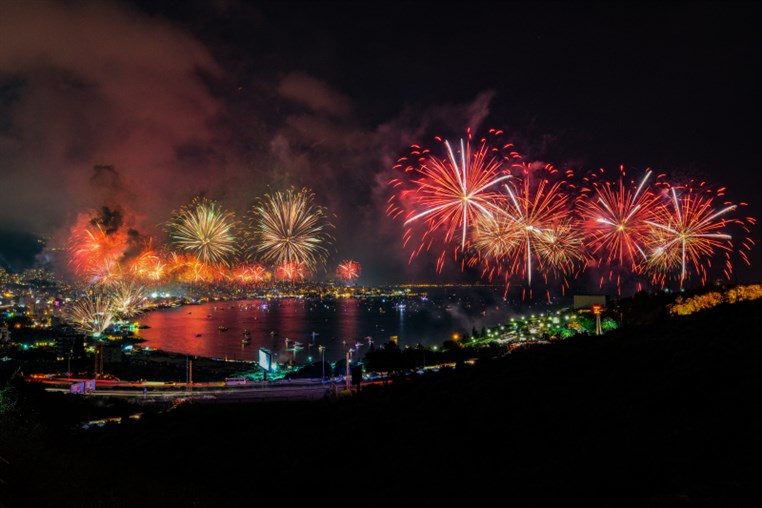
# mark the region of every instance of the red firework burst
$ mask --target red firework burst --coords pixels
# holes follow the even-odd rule
[[[276,275],[279,280],[290,282],[303,281],[309,271],[308,266],[304,263],[296,261],[287,261],[277,266],[276,271]]]
[[[444,144],[444,157],[433,154],[430,150],[414,145],[409,155],[400,159],[393,169],[402,171],[403,175],[389,182],[398,193],[390,197],[387,214],[393,218],[404,218],[405,231],[403,237],[403,247],[407,246],[415,234],[419,235],[419,242],[410,255],[410,261],[424,250],[428,251],[434,243],[449,244],[458,239],[454,249],[455,257],[467,247],[469,229],[480,216],[491,216],[498,211],[495,203],[500,199],[499,184],[510,178],[510,170],[520,158],[510,144],[498,144],[494,141],[503,133],[495,130],[489,131],[492,141],[484,137],[475,149],[471,143],[471,134],[469,129],[467,143],[462,140],[454,149],[448,140],[436,139]],[[437,263],[437,271],[442,270],[446,248],[443,247]]]
[[[86,278],[92,283],[104,285],[108,285],[116,282],[122,278],[122,272],[121,261],[128,246],[126,235],[120,232],[109,233],[103,226],[81,215],[76,225],[72,228],[68,243],[68,251],[70,255],[69,263],[73,266],[76,274]]]
[[[549,165],[537,164],[522,164],[522,177],[512,180],[504,185],[506,191],[499,203],[499,213],[481,217],[475,227],[473,245],[478,259],[485,263],[485,272],[491,278],[495,273],[502,274],[506,281],[506,290],[513,276],[517,275],[526,280],[530,298],[533,273],[539,272],[547,285],[549,276],[560,277],[563,287],[568,285],[566,278],[574,273],[585,264],[582,231],[571,210],[569,197],[564,191],[567,181],[557,178],[559,171]]]
[[[651,228],[648,222],[653,220],[661,196],[652,190],[651,183],[652,172],[648,169],[639,181],[628,180],[623,166],[619,167],[620,172],[618,182],[604,181],[593,179],[598,175],[594,175],[590,187],[586,189],[578,202],[579,210],[585,225],[589,252],[598,267],[608,269],[608,280],[616,279],[617,290],[621,295],[621,280],[622,272],[636,273],[640,272],[648,257],[646,250]],[[603,274],[599,283],[603,285],[605,276]],[[656,185],[663,175],[659,175],[655,180]]]
[[[266,281],[270,279],[271,275],[267,270],[265,266],[258,263],[253,264],[245,264],[234,267],[232,271],[232,279],[243,284],[258,284]]]
[[[336,273],[337,277],[346,284],[351,284],[359,278],[361,274],[361,265],[357,261],[351,260],[344,260],[337,266]]]
[[[723,260],[722,270],[725,276],[730,280],[732,269],[731,254],[738,252],[748,265],[747,251],[754,242],[746,236],[741,242],[741,249],[737,251],[728,228],[734,224],[747,233],[756,220],[749,217],[742,219],[727,216],[738,209],[738,205],[726,202],[716,208],[713,202],[724,194],[724,188],[714,192],[703,184],[694,187],[690,185],[680,188],[672,187],[667,197],[656,209],[653,220],[649,220],[650,232],[646,268],[652,275],[654,282],[663,285],[667,279],[676,275],[681,287],[692,276],[697,276],[704,285],[714,258],[721,256]]]

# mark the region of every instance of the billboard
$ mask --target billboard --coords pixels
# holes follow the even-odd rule
[[[258,356],[258,363],[261,368],[267,372],[271,372],[274,368],[273,353],[265,348],[260,348]]]
[[[96,379],[89,379],[79,382],[75,383],[70,386],[70,393],[75,394],[82,394],[94,392],[96,387]]]
[[[573,309],[587,309],[592,308],[593,305],[599,305],[602,307],[606,307],[607,299],[605,295],[574,295],[573,300]]]

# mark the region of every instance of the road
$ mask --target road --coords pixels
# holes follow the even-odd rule
[[[183,383],[143,382],[132,382],[97,380],[95,390],[87,393],[74,395],[88,397],[119,397],[143,402],[164,401],[171,399],[188,399],[197,402],[225,402],[271,400],[314,400],[335,395],[345,388],[345,384],[319,380],[310,380],[261,382],[248,382],[244,384],[227,385],[223,382],[203,383],[194,383],[190,385]],[[40,380],[47,385],[46,390],[52,392],[71,393],[70,385],[81,380],[63,379],[59,378],[54,380]]]

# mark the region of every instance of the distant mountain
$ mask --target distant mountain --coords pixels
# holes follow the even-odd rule
[[[18,273],[33,266],[35,261],[35,257],[41,252],[44,246],[44,242],[41,238],[29,233],[0,229],[0,266],[10,272]]]

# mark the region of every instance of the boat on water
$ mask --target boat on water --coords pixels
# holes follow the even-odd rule
[[[228,329],[228,328],[222,325],[221,325],[217,328],[221,331],[227,331]]]

